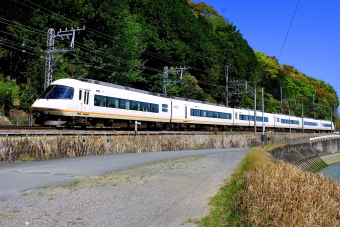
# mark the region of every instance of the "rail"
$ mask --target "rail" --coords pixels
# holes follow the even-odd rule
[[[0,135],[8,136],[13,135],[19,135],[17,136],[24,135],[28,136],[37,135],[106,135],[135,135],[135,131],[104,131],[82,130],[55,130],[57,129],[51,130],[52,129],[46,130],[36,130],[38,129],[30,130],[1,130],[0,128]],[[210,135],[217,134],[221,135],[222,134],[231,134],[236,132],[208,132],[186,131],[139,131],[138,130],[137,135]],[[237,133],[241,133],[243,132],[239,132]]]

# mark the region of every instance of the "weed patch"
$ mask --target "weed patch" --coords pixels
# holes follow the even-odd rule
[[[221,188],[219,193],[211,199],[212,211],[199,222],[200,226],[310,226],[340,226],[340,185],[338,181],[329,179],[320,174],[316,174],[302,170],[295,166],[285,162],[272,160],[268,152],[272,147],[267,147],[264,149],[253,149],[242,161],[226,184]]]

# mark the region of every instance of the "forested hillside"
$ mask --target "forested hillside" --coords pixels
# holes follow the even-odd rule
[[[338,107],[338,97],[331,85],[303,74],[293,67],[279,64],[276,59],[265,55],[252,49],[234,24],[221,16],[212,8],[203,3],[196,4],[189,0],[63,0],[56,1],[38,0],[7,0],[0,3],[0,91],[0,104],[7,109],[16,104],[28,111],[33,102],[43,90],[46,67],[47,32],[50,27],[57,31],[85,26],[85,30],[76,32],[74,48],[70,49],[70,40],[57,37],[54,42],[55,51],[53,69],[53,80],[61,78],[90,78],[157,92],[163,92],[163,72],[165,66],[172,67],[185,68],[182,83],[171,84],[168,96],[177,96],[226,104],[226,73],[229,78],[229,106],[253,108],[254,99],[253,90],[257,86],[258,108],[261,100],[261,87],[265,90],[265,111],[291,113],[300,116],[303,108],[304,116],[329,119],[334,109]],[[170,79],[178,80],[180,76],[169,73]],[[283,105],[281,107],[281,86],[282,88]],[[8,75],[12,81],[7,83]]]

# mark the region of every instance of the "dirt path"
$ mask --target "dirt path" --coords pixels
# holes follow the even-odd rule
[[[88,177],[78,182],[66,186],[41,188],[24,191],[19,196],[9,200],[0,202],[0,226],[149,226],[185,226],[197,226],[191,221],[201,218],[209,212],[209,197],[215,195],[224,182],[232,173],[234,168],[246,154],[246,151],[233,151],[183,159],[154,163],[122,171],[115,172],[99,177]]]

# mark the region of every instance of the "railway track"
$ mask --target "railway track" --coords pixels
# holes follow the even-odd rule
[[[0,125],[0,131],[11,130],[54,130],[57,128],[48,127],[32,126],[23,126],[7,125]]]
[[[111,128],[90,128],[85,130],[81,129],[72,129],[49,127],[23,126],[1,125],[0,128],[0,135],[7,135],[5,136],[14,135],[12,136],[19,135],[198,135],[221,134],[231,134],[236,132],[215,132],[211,131],[207,132],[203,131],[141,131],[121,131],[115,130]],[[246,133],[250,132],[242,132],[238,131],[237,134]]]

